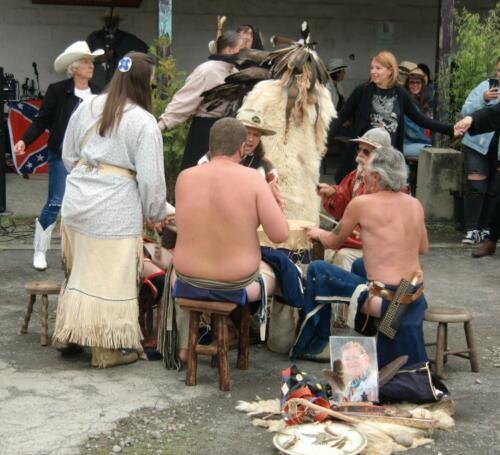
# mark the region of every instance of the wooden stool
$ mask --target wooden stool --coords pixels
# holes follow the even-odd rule
[[[435,364],[435,372],[438,377],[443,378],[443,367],[446,362],[449,355],[453,355],[470,360],[472,372],[479,372],[479,363],[472,327],[472,323],[473,317],[469,311],[457,308],[438,306],[433,306],[426,310],[424,316],[425,321],[438,323],[437,338],[435,342],[430,343],[426,343],[426,346],[436,346],[436,359],[431,361]],[[467,349],[457,350],[448,350],[448,323],[463,323],[464,327],[467,345]]]
[[[218,366],[219,380],[219,388],[223,391],[230,391],[228,354],[230,349],[228,335],[228,318],[231,312],[236,309],[239,305],[232,303],[225,302],[203,301],[177,298],[176,303],[190,313],[189,324],[189,337],[187,367],[185,384],[189,386],[196,386],[197,362],[197,354],[212,356],[212,362]],[[248,370],[249,362],[249,340],[250,318],[250,304],[241,305],[242,312],[239,329],[237,369]],[[214,321],[216,339],[209,345],[201,345],[197,343],[200,318],[203,312],[209,313]]]
[[[60,293],[61,285],[60,283],[49,281],[36,281],[25,284],[25,290],[29,296],[29,300],[22,327],[20,333],[25,335],[28,331],[28,327],[36,298],[37,295],[41,295],[42,302],[41,317],[41,328],[40,343],[43,347],[48,345],[48,295],[57,295]]]

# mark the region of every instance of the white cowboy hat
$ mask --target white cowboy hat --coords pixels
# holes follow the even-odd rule
[[[98,49],[92,52],[85,41],[77,41],[68,47],[55,59],[54,64],[54,68],[56,72],[64,72],[70,64],[81,59],[88,58],[94,59],[96,57],[104,54],[104,49]]]
[[[267,136],[276,134],[276,132],[269,126],[264,123],[261,113],[255,110],[251,109],[240,109],[236,117],[241,123],[247,127],[253,128],[259,130],[263,136]]]

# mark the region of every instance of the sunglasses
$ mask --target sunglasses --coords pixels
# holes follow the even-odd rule
[[[357,148],[358,153],[362,153],[368,156],[371,154],[371,150],[368,149],[364,147],[361,146]]]
[[[422,85],[422,81],[418,80],[409,80],[408,83],[410,85]]]

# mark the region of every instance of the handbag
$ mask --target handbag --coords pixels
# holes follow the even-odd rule
[[[388,403],[407,402],[419,404],[431,403],[439,401],[445,396],[449,394],[447,387],[434,375],[431,372],[429,362],[421,362],[399,370],[392,379],[382,386],[379,390],[379,402],[383,404]]]
[[[296,330],[299,317],[297,308],[294,308],[279,302],[273,297],[270,311],[267,344],[268,349],[277,353],[288,353],[294,344],[296,336]]]

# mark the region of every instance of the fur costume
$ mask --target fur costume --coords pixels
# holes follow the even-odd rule
[[[309,92],[308,102],[303,105],[299,112],[295,109],[290,110],[288,104],[290,98],[286,87],[281,80],[267,80],[257,84],[245,99],[242,108],[260,111],[267,122],[278,134],[261,138],[267,157],[275,166],[278,176],[278,183],[285,202],[285,214],[288,219],[306,220],[319,225],[320,199],[316,193],[316,186],[319,181],[320,165],[324,151],[330,121],[337,116],[328,89],[319,83]],[[287,123],[287,112],[290,118]]]

